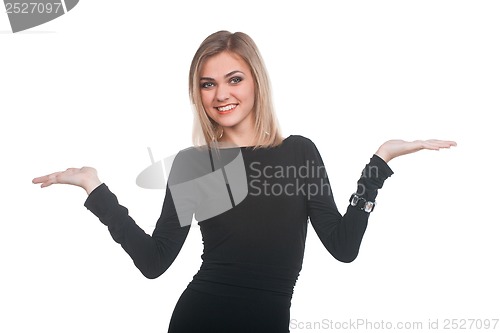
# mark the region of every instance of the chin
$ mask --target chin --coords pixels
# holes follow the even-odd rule
[[[222,119],[217,119],[215,120],[220,126],[225,127],[231,127],[235,126],[241,122],[240,120],[236,120]]]

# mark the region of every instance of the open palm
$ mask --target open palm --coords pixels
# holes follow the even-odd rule
[[[431,150],[438,150],[444,148],[449,148],[457,145],[455,141],[438,140],[433,139],[429,140],[417,140],[413,141],[395,140],[390,140],[381,145],[376,154],[387,162],[396,157],[416,152],[424,149]]]
[[[81,168],[69,168],[64,171],[55,172],[47,175],[34,178],[32,181],[35,184],[41,184],[41,188],[47,187],[54,184],[66,184],[78,186],[83,188],[89,193],[94,189],[101,183],[97,175],[97,169],[90,167],[83,167]]]

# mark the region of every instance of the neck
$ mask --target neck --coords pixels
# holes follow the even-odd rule
[[[253,112],[244,120],[233,126],[229,126],[223,127],[223,136],[217,141],[223,146],[236,146],[240,147],[253,146],[256,144],[255,135],[256,134],[255,127],[255,120]]]
[[[225,127],[224,130],[223,135],[221,139],[219,139],[219,143],[223,146],[239,146],[237,147],[253,146],[256,144],[255,139],[255,131],[251,130],[239,131],[233,128],[229,127]]]

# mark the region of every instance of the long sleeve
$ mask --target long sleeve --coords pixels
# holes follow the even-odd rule
[[[164,273],[176,258],[187,236],[190,226],[181,227],[176,212],[169,187],[167,187],[161,214],[152,235],[149,235],[142,230],[129,215],[127,208],[119,204],[117,198],[109,189],[107,185],[103,183],[91,192],[84,204],[92,213],[98,217],[103,224],[107,226],[112,238],[129,254],[137,268],[148,278],[155,278]]]
[[[308,179],[309,185],[323,190],[308,196],[307,207],[309,218],[314,229],[326,249],[338,260],[344,262],[351,262],[357,257],[363,236],[367,227],[369,215],[370,214],[349,205],[345,214],[342,216],[338,210],[334,200],[329,181],[326,172],[322,173]],[[374,201],[377,195],[378,189],[382,188],[384,181],[393,174],[389,166],[377,155],[373,155],[370,161],[365,167],[362,172],[361,177],[358,181],[357,193],[370,201]],[[313,161],[317,165],[324,167],[321,157],[315,145],[311,142],[307,154],[307,158]]]

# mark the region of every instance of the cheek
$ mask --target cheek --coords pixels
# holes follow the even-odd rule
[[[248,99],[252,101],[253,103],[255,99],[255,89],[254,85],[252,85],[248,87],[247,92]]]
[[[203,106],[207,112],[211,107],[211,105],[212,99],[209,93],[205,91],[202,91],[201,94],[201,99]]]
[[[253,107],[255,103],[255,92],[253,90],[249,90],[247,93],[247,100]]]
[[[250,103],[254,101],[255,97],[255,92],[252,86],[245,86],[247,87],[242,87],[236,91],[234,95],[238,96],[240,99],[244,100],[248,103]]]

